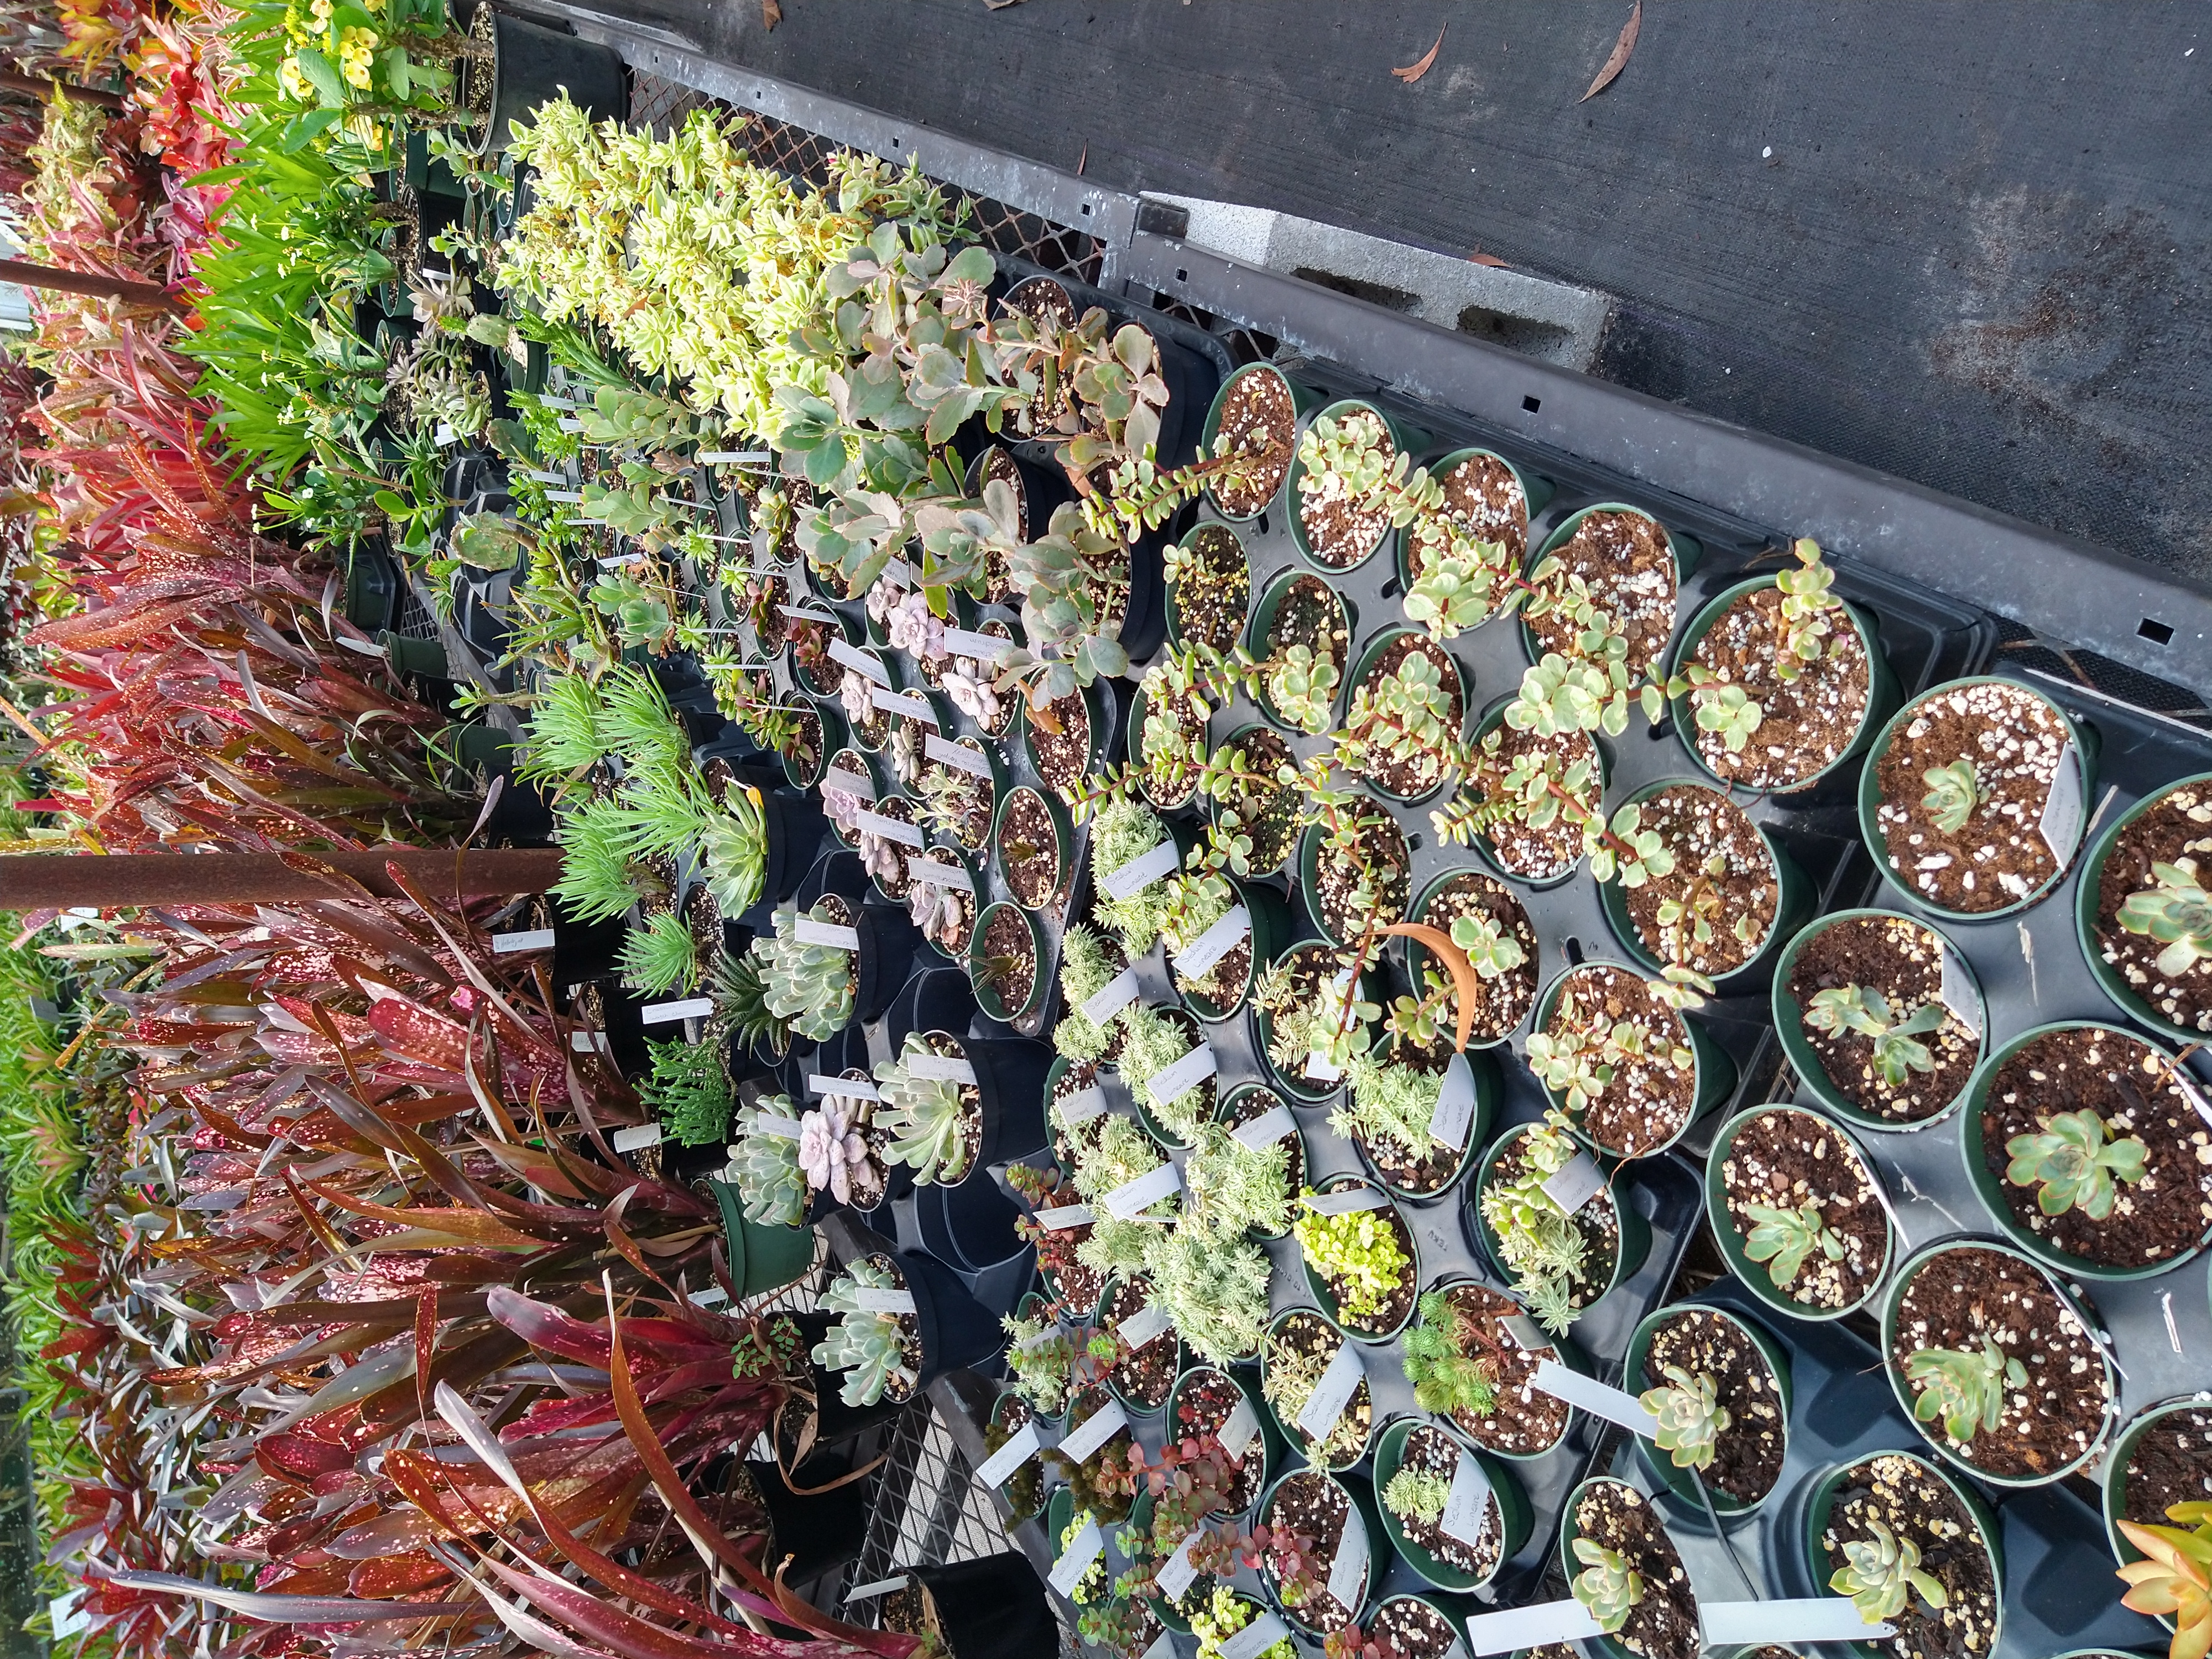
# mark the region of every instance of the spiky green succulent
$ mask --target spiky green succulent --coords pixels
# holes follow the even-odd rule
[[[799,1112],[787,1096],[765,1096],[735,1126],[738,1139],[725,1177],[737,1188],[746,1218],[766,1224],[796,1226],[804,1221],[807,1201],[807,1186],[798,1160],[798,1135],[783,1128],[762,1127],[771,1118],[796,1122]]]
[[[697,953],[690,930],[680,915],[670,910],[652,916],[642,928],[633,928],[625,935],[617,962],[623,981],[633,988],[650,993],[667,993],[688,987],[698,974]]]
[[[742,955],[720,954],[715,964],[710,991],[715,1006],[714,1020],[750,1046],[763,1046],[780,1054],[788,1045],[791,1034],[790,1021],[776,1014],[769,1006],[761,957],[750,951]]]
[[[722,1140],[729,1122],[733,1097],[719,1045],[694,1044],[681,1041],[656,1041],[647,1043],[652,1067],[650,1077],[640,1083],[639,1094],[654,1113],[666,1136],[687,1146],[713,1144]]]
[[[817,1042],[826,1041],[850,1024],[856,990],[854,954],[833,946],[802,943],[795,935],[796,908],[786,907],[775,913],[773,934],[757,937],[747,953],[758,963],[763,999],[770,1015],[786,1023],[793,1034]],[[825,902],[818,902],[808,915],[815,921],[836,926],[840,919]]]
[[[2037,1205],[2044,1215],[2057,1216],[2075,1208],[2092,1220],[2103,1221],[2110,1216],[2118,1199],[2118,1182],[2141,1182],[2148,1172],[2148,1146],[2132,1135],[2107,1141],[2109,1127],[2094,1111],[2084,1109],[2042,1117],[2042,1133],[2013,1137],[2007,1142],[2007,1180],[2018,1186],[2040,1185]]]
[[[895,1382],[903,1385],[902,1393],[909,1392],[919,1377],[904,1362],[898,1316],[861,1310],[854,1293],[859,1289],[902,1289],[896,1273],[865,1259],[851,1262],[823,1294],[821,1308],[836,1316],[811,1357],[826,1370],[844,1373],[839,1396],[849,1407],[868,1406],[878,1401]]]
[[[949,1079],[915,1075],[915,1061],[937,1057],[921,1033],[908,1033],[899,1056],[874,1067],[881,1102],[877,1121],[894,1137],[890,1156],[913,1169],[918,1184],[956,1184],[966,1175],[973,1152],[964,1129],[962,1085]]]
[[[1415,1520],[1433,1527],[1440,1520],[1450,1493],[1450,1480],[1430,1470],[1401,1468],[1385,1486],[1380,1497],[1385,1508],[1402,1520]]]
[[[1442,1416],[1462,1410],[1477,1416],[1488,1416],[1497,1408],[1497,1380],[1486,1354],[1469,1355],[1462,1347],[1461,1318],[1446,1293],[1433,1291],[1424,1293],[1418,1302],[1418,1322],[1405,1333],[1401,1362],[1407,1380],[1414,1385],[1416,1402],[1423,1411]]]

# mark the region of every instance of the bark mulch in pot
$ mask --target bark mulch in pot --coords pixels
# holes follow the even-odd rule
[[[1381,738],[1372,714],[1362,720],[1355,714],[1347,715],[1346,729],[1358,737],[1375,733],[1376,747],[1358,775],[1379,791],[1408,799],[1424,795],[1438,786],[1443,778],[1448,757],[1439,751],[1422,750],[1402,757],[1381,752]],[[1444,720],[1447,735],[1455,740],[1462,729],[1466,698],[1449,653],[1424,635],[1409,633],[1398,635],[1380,653],[1353,690],[1355,698],[1362,687],[1371,696],[1411,656],[1426,657],[1443,676],[1447,707]]]
[[[2100,955],[2164,1018],[2184,1029],[2212,1033],[2212,957],[2197,957],[2175,975],[2160,969],[2157,959],[2166,946],[2149,935],[2128,932],[2116,918],[2130,895],[2159,886],[2151,867],[2154,861],[2196,870],[2200,888],[2212,879],[2212,785],[2191,784],[2173,788],[2118,834],[2102,866],[2098,893],[2095,932]]]
[[[1735,1322],[1705,1310],[1686,1307],[1655,1329],[1643,1366],[1642,1389],[1667,1386],[1664,1367],[1674,1364],[1693,1376],[1709,1376],[1715,1382],[1719,1406],[1729,1413],[1729,1423],[1716,1437],[1714,1462],[1698,1474],[1707,1486],[1747,1505],[1760,1501],[1772,1490],[1781,1474],[1785,1454],[1786,1419],[1778,1380],[1765,1356]]]
[[[2176,1067],[2144,1041],[2110,1030],[2087,1027],[2049,1033],[2031,1041],[1997,1067],[1982,1110],[1983,1155],[2015,1224],[2070,1255],[2109,1267],[2135,1268],[2186,1254],[2212,1229],[2212,1135],[2175,1079]],[[2008,1179],[2008,1144],[2014,1137],[2039,1135],[2052,1114],[2092,1110],[2106,1126],[2106,1142],[2132,1138],[2148,1151],[2142,1180],[2116,1180],[2113,1207],[2105,1220],[2092,1219],[2077,1206],[2055,1217],[2041,1212],[2036,1184],[2016,1185]]]
[[[1715,978],[1742,967],[1763,945],[1778,914],[1780,896],[1773,860],[1756,827],[1741,807],[1718,791],[1692,784],[1665,788],[1642,804],[1642,825],[1659,834],[1674,855],[1674,869],[1622,894],[1626,910],[1644,949],[1660,962],[1679,964]],[[1686,914],[1670,925],[1662,925],[1661,906],[1669,902],[1685,906]],[[1697,937],[1698,921],[1710,929],[1710,938]]]
[[[1370,553],[1390,526],[1386,510],[1361,505],[1348,494],[1343,480],[1337,475],[1308,469],[1300,473],[1296,507],[1312,557],[1319,563],[1338,569],[1349,568]],[[1372,410],[1358,408],[1334,418],[1346,435],[1355,435],[1387,460],[1395,457],[1395,444],[1386,422]]]
[[[1264,371],[1238,374],[1230,385],[1218,412],[1217,442],[1225,438],[1229,453],[1239,458],[1245,481],[1224,479],[1216,483],[1212,492],[1225,514],[1243,519],[1263,510],[1281,487],[1296,453],[1296,407],[1286,384],[1276,374]]]
[[[1609,1479],[1591,1481],[1573,1510],[1575,1533],[1623,1556],[1643,1582],[1643,1596],[1632,1608],[1614,1638],[1631,1652],[1649,1659],[1695,1659],[1702,1645],[1695,1596],[1676,1550],[1652,1501],[1624,1482]]]
[[[1422,920],[1448,933],[1455,920],[1486,914],[1520,944],[1524,957],[1521,964],[1492,979],[1479,979],[1478,1004],[1469,1040],[1477,1043],[1501,1039],[1519,1027],[1533,1006],[1538,991],[1538,939],[1520,901],[1504,883],[1477,870],[1459,871],[1430,896]],[[1449,1012],[1455,1021],[1458,1012],[1455,992]]]
[[[1439,1522],[1394,1512],[1405,1537],[1447,1567],[1475,1578],[1486,1577],[1498,1565],[1504,1540],[1504,1516],[1494,1491],[1486,1498],[1480,1545],[1471,1546],[1443,1530]],[[1424,1424],[1408,1432],[1401,1455],[1401,1468],[1432,1474],[1449,1483],[1456,1468],[1462,1450],[1456,1443],[1439,1430]]]
[[[1155,1411],[1164,1405],[1176,1376],[1177,1343],[1172,1328],[1159,1337],[1127,1355],[1112,1367],[1112,1382],[1120,1393],[1139,1408]],[[1102,1329],[1116,1332],[1121,1324],[1146,1305],[1148,1294],[1143,1285],[1132,1280],[1119,1281],[1109,1293],[1098,1322]]]
[[[2124,1469],[2124,1518],[2146,1525],[2172,1525],[2166,1510],[2176,1504],[2212,1502],[2212,1408],[2193,1407],[2168,1413],[2152,1425],[2137,1441]]]
[[[1379,1643],[1386,1642],[1403,1659],[1441,1659],[1452,1650],[1456,1636],[1448,1619],[1427,1602],[1407,1598],[1390,1601],[1377,1610],[1366,1629],[1370,1638]]]
[[[1225,1374],[1210,1366],[1187,1372],[1176,1403],[1176,1420],[1170,1425],[1171,1436],[1197,1437],[1217,1435],[1245,1396]],[[1255,1437],[1247,1447],[1229,1488],[1225,1510],[1239,1514],[1258,1499],[1265,1460],[1261,1441]]]
[[[1242,635],[1249,601],[1251,586],[1249,562],[1242,544],[1228,526],[1210,523],[1199,526],[1186,542],[1172,589],[1180,632],[1184,640],[1227,654]]]
[[[1464,1284],[1453,1286],[1444,1293],[1460,1319],[1457,1346],[1462,1352],[1479,1361],[1496,1383],[1496,1405],[1487,1416],[1462,1408],[1454,1410],[1451,1419],[1488,1450],[1516,1456],[1538,1454],[1558,1443],[1568,1428],[1571,1411],[1565,1403],[1533,1387],[1539,1360],[1562,1357],[1555,1346],[1524,1351],[1502,1322],[1520,1311],[1519,1305],[1499,1291],[1480,1285]]]
[[[1042,713],[1032,711],[1030,716],[1030,739],[1041,779],[1057,793],[1066,799],[1089,769],[1092,737],[1090,708],[1079,689],[1047,705]]]
[[[1871,699],[1871,674],[1864,643],[1846,614],[1832,611],[1824,654],[1787,682],[1775,673],[1776,653],[1781,636],[1781,593],[1768,586],[1734,600],[1699,641],[1691,660],[1724,683],[1743,687],[1760,708],[1760,722],[1741,752],[1730,752],[1720,733],[1695,728],[1698,756],[1714,774],[1732,785],[1759,791],[1786,790],[1806,783],[1838,761],[1856,738]]]
[[[1677,584],[1674,560],[1663,527],[1642,514],[1606,510],[1589,513],[1566,542],[1553,551],[1568,575],[1582,575],[1596,602],[1610,614],[1629,646],[1625,665],[1632,681],[1650,673],[1662,657],[1674,627]],[[1540,653],[1574,654],[1577,626],[1569,616],[1556,611],[1527,619]]]
[[[1035,988],[1038,966],[1034,939],[1026,921],[1015,910],[1002,908],[993,911],[983,930],[982,960],[990,967],[995,993],[1001,1006],[1011,1013],[1027,1006]]]
[[[1947,910],[1972,913],[1998,909],[2027,899],[2057,873],[2060,863],[2039,833],[2043,812],[2069,743],[2068,726],[2053,705],[2024,688],[1981,682],[1934,695],[1914,707],[1911,717],[1896,728],[1875,769],[1881,799],[1876,812],[1891,871],[1917,894]],[[1963,760],[1972,763],[1977,800],[1962,828],[1954,832],[1938,829],[1934,811],[1922,804],[1931,790],[1924,774]]]
[[[1926,1003],[1941,1001],[1945,944],[1934,931],[1902,917],[1853,917],[1829,924],[1798,949],[1786,987],[1802,1011],[1819,991],[1855,986],[1880,992],[1899,1022]],[[1874,1040],[1859,1031],[1819,1030],[1800,1017],[1800,1032],[1820,1059],[1829,1080],[1862,1111],[1902,1124],[1919,1121],[1941,1113],[1965,1088],[1982,1054],[1978,1033],[1954,1013],[1936,1030],[1918,1037],[1936,1065],[1931,1072],[1909,1071],[1903,1083],[1891,1085],[1874,1066]]]
[[[1593,1195],[1571,1218],[1585,1242],[1583,1272],[1573,1279],[1575,1307],[1587,1309],[1606,1292],[1620,1255],[1620,1229],[1614,1196],[1609,1188]],[[1509,1184],[1527,1170],[1526,1137],[1516,1137],[1496,1156],[1494,1182]]]
[[[1035,909],[1048,903],[1060,890],[1063,874],[1055,826],[1043,799],[1032,790],[1020,789],[1010,794],[1000,820],[999,854],[1009,888],[1025,906]]]
[[[1824,1224],[1843,1239],[1844,1256],[1832,1261],[1822,1249],[1813,1250],[1788,1285],[1773,1286],[1778,1293],[1812,1310],[1835,1310],[1856,1305],[1869,1294],[1884,1271],[1887,1249],[1887,1220],[1869,1170],[1826,1121],[1811,1114],[1778,1107],[1748,1121],[1737,1133],[1720,1168],[1729,1221],[1740,1237],[1747,1237],[1758,1223],[1747,1213],[1749,1206],[1796,1211],[1808,1202],[1819,1206]],[[1766,1264],[1753,1264],[1751,1272],[1766,1273]]]
[[[1510,875],[1529,881],[1549,882],[1572,872],[1583,856],[1582,830],[1561,815],[1539,829],[1509,817],[1483,831],[1483,839],[1498,866]],[[1519,731],[1501,723],[1490,733],[1498,739],[1494,751],[1486,749],[1476,764],[1474,781],[1493,804],[1505,797],[1504,781],[1515,761],[1525,755],[1548,752],[1557,756],[1563,769],[1585,761],[1595,771],[1599,757],[1595,740],[1588,732],[1563,731],[1547,738],[1533,731]]]
[[[1352,1500],[1341,1486],[1317,1471],[1306,1470],[1288,1477],[1275,1490],[1263,1512],[1265,1523],[1315,1540],[1311,1559],[1322,1563],[1333,1563],[1352,1514]],[[1352,1620],[1358,1607],[1346,1608],[1320,1585],[1310,1596],[1291,1610],[1300,1623],[1324,1633],[1341,1628]],[[1380,1540],[1369,1539],[1370,1559],[1354,1600],[1364,1604],[1366,1585],[1373,1574],[1373,1553]],[[1272,1551],[1266,1559],[1271,1588],[1281,1589],[1275,1577]]]
[[[1527,557],[1528,517],[1527,496],[1509,465],[1492,455],[1475,455],[1464,459],[1436,478],[1446,498],[1442,519],[1455,523],[1474,539],[1502,545],[1511,564],[1517,568]],[[1436,520],[1425,514],[1410,527],[1407,561],[1416,580],[1425,572],[1432,551],[1443,539]]]
[[[1325,836],[1317,848],[1314,889],[1306,896],[1329,931],[1340,939],[1356,942],[1370,923],[1377,928],[1402,920],[1409,900],[1411,858],[1404,835],[1393,818],[1379,812],[1357,832],[1357,854],[1333,851]]]
[[[1983,1351],[1984,1338],[1993,1336],[2008,1358],[2021,1360],[2027,1374],[2024,1388],[2006,1387],[2002,1414],[1994,1432],[1978,1426],[1968,1443],[1954,1449],[1975,1468],[1998,1477],[2030,1480],[2050,1475],[2085,1456],[2101,1434],[2112,1401],[2112,1382],[2098,1343],[2075,1312],[2052,1292],[2042,1271],[2006,1252],[1963,1244],[1929,1258],[1916,1269],[1899,1301],[1889,1359],[1900,1374],[1912,1353],[1924,1350]],[[1941,1419],[1924,1425],[1931,1435],[1945,1433]]]
[[[1976,1520],[1946,1486],[1910,1458],[1878,1454],[1853,1466],[1843,1477],[1820,1540],[1826,1567],[1814,1575],[1824,1582],[1847,1565],[1844,1543],[1874,1539],[1869,1522],[1881,1522],[1897,1539],[1914,1542],[1920,1553],[1920,1566],[1944,1587],[1946,1606],[1933,1611],[1916,1593],[1891,1620],[1897,1634],[1870,1644],[1898,1659],[1988,1659],[1999,1615],[1998,1584]]]
[[[1577,1028],[1588,1030],[1598,1018],[1610,1024],[1628,1021],[1644,1036],[1644,1057],[1624,1060],[1589,1103],[1577,1127],[1603,1150],[1621,1157],[1640,1156],[1668,1141],[1689,1121],[1696,1099],[1694,1067],[1674,1068],[1670,1060],[1674,1048],[1690,1046],[1683,1016],[1658,1000],[1650,983],[1632,970],[1595,962],[1574,970],[1543,1026],[1548,1033],[1565,1030],[1564,1010],[1570,994],[1574,1000]]]

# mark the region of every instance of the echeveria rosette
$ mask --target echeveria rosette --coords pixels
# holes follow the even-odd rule
[[[811,1191],[827,1190],[839,1204],[852,1201],[852,1170],[866,1161],[867,1146],[855,1127],[856,1108],[833,1097],[802,1118],[799,1149],[799,1164]]]

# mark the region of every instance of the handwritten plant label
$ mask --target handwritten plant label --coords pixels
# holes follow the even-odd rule
[[[1198,1570],[1190,1559],[1190,1549],[1199,1538],[1198,1531],[1193,1530],[1183,1537],[1157,1573],[1156,1583],[1159,1593],[1170,1600],[1180,1599],[1195,1580]]]
[[[849,1292],[854,1304],[860,1311],[888,1316],[913,1315],[917,1311],[915,1299],[910,1291],[900,1289],[860,1286]]]
[[[1231,1131],[1232,1138],[1249,1150],[1260,1151],[1297,1132],[1297,1122],[1287,1104],[1279,1103],[1255,1118]]]
[[[1533,1317],[1522,1313],[1503,1315],[1499,1322],[1523,1352],[1556,1352],[1556,1345]]]
[[[878,685],[872,689],[871,700],[874,708],[882,712],[919,721],[934,727],[937,724],[937,715],[926,699],[917,695],[896,693]]]
[[[1116,1433],[1128,1427],[1127,1414],[1121,1402],[1110,1401],[1064,1437],[1059,1450],[1078,1465],[1085,1462]]]
[[[695,997],[663,1003],[646,1005],[641,1012],[641,1021],[647,1024],[665,1024],[713,1014],[714,1005],[712,998]]]
[[[1464,1448],[1460,1448],[1447,1499],[1439,1522],[1440,1530],[1474,1549],[1479,1548],[1486,1533],[1492,1490],[1489,1480],[1478,1459]]]
[[[502,955],[550,949],[556,945],[556,932],[552,927],[494,934],[491,940],[494,955]]]
[[[934,1081],[945,1081],[969,1085],[975,1085],[976,1076],[972,1063],[964,1058],[927,1054],[915,1055],[903,1062],[909,1077]]]
[[[1087,1205],[1073,1204],[1036,1210],[1032,1213],[1033,1220],[1048,1231],[1058,1231],[1092,1224],[1095,1218],[1093,1212]]]
[[[975,660],[986,665],[994,665],[1013,649],[1012,641],[993,635],[950,628],[944,630],[943,638],[945,647],[953,655]]]
[[[1036,1425],[1033,1422],[1025,1425],[975,1470],[975,1477],[987,1486],[994,1489],[1000,1487],[1018,1468],[1042,1449]]]
[[[1277,1644],[1288,1639],[1289,1632],[1280,1618],[1273,1613],[1263,1611],[1257,1613],[1249,1624],[1222,1642],[1218,1650],[1219,1659],[1257,1659]]]
[[[890,685],[889,670],[878,659],[840,637],[830,640],[828,648],[830,657],[842,666],[850,669],[887,690]]]
[[[1467,1646],[1474,1656],[1500,1655],[1551,1644],[1565,1644],[1602,1634],[1601,1626],[1579,1603],[1571,1599],[1472,1616],[1466,1620]]]
[[[1194,980],[1204,977],[1237,945],[1249,937],[1250,915],[1246,907],[1238,904],[1207,929],[1174,960],[1177,973]]]
[[[1080,1013],[1094,1025],[1102,1025],[1140,995],[1140,984],[1133,969],[1125,969],[1080,1006]]]
[[[1179,868],[1182,855],[1171,838],[1098,878],[1098,886],[1112,901],[1124,901]]]
[[[2070,740],[2063,747],[2056,773],[2048,791],[2039,824],[2041,836],[2059,866],[2065,866],[2081,841],[2085,805],[2081,771],[2077,751]]]
[[[1054,1109],[1062,1124],[1072,1125],[1089,1121],[1104,1114],[1109,1107],[1103,1090],[1094,1085],[1071,1093],[1056,1101]]]
[[[547,501],[570,504],[580,504],[583,499],[580,491],[568,489],[549,489],[545,491]]]
[[[877,793],[873,780],[865,775],[834,768],[824,774],[822,787],[861,799],[874,800]]]
[[[567,484],[568,481],[566,473],[540,469],[524,469],[522,476],[527,480],[544,485],[559,486]]]
[[[571,1051],[581,1053],[611,1053],[606,1035],[604,1031],[573,1030],[570,1036]]]
[[[659,1144],[663,1138],[663,1127],[657,1123],[619,1127],[610,1139],[615,1152],[624,1153],[637,1152]]]
[[[1202,1042],[1147,1080],[1147,1091],[1157,1108],[1169,1106],[1217,1073],[1218,1059],[1209,1042]]]
[[[793,919],[793,938],[800,944],[857,953],[860,947],[859,931],[854,927],[819,921],[802,915]]]
[[[807,1079],[808,1092],[815,1095],[860,1100],[875,1101],[881,1097],[872,1083],[860,1079],[811,1073]]]
[[[1600,1382],[1553,1359],[1540,1359],[1533,1382],[1535,1389],[1647,1438],[1656,1438],[1659,1420],[1633,1395]]]
[[[920,827],[900,819],[862,810],[854,814],[854,822],[862,831],[918,851],[924,849],[927,842]]]
[[[925,736],[925,754],[928,758],[986,781],[992,781],[993,774],[989,758],[979,750],[961,742],[949,740],[933,732]]]
[[[1453,1152],[1462,1152],[1467,1147],[1477,1104],[1477,1091],[1473,1068],[1464,1054],[1455,1053],[1449,1060],[1428,1127],[1431,1140]]]
[[[916,858],[908,861],[908,874],[914,879],[945,888],[973,893],[974,881],[969,872],[960,865],[942,863],[934,860]]]
[[[1103,1202],[1109,1213],[1119,1219],[1132,1219],[1157,1202],[1181,1191],[1181,1177],[1174,1164],[1168,1162],[1108,1193]]]
[[[1389,1202],[1388,1195],[1378,1188],[1360,1184],[1344,1187],[1329,1192],[1307,1195],[1301,1200],[1306,1209],[1326,1217],[1370,1211],[1385,1207]]]
[[[1356,1504],[1349,1508],[1327,1581],[1328,1594],[1342,1607],[1357,1613],[1368,1571],[1369,1546],[1364,1521]]]
[[[1143,1348],[1168,1333],[1171,1328],[1171,1320],[1164,1305],[1147,1304],[1121,1322],[1115,1334],[1133,1351]]]
[[[1250,1401],[1240,1394],[1237,1402],[1217,1431],[1217,1439],[1231,1462],[1241,1465],[1245,1453],[1259,1431],[1259,1420]]]
[[[1177,1659],[1173,1632],[1164,1626],[1139,1659]]]
[[[1364,1378],[1364,1364],[1354,1344],[1348,1340],[1341,1343],[1295,1420],[1299,1430],[1316,1446],[1323,1442],[1342,1416]]]
[[[1577,1152],[1570,1162],[1542,1183],[1544,1192],[1569,1215],[1576,1214],[1605,1188],[1607,1183],[1603,1172],[1586,1152]]]
[[[696,459],[701,464],[709,465],[740,465],[765,464],[772,459],[770,453],[764,450],[749,451],[711,451],[700,453]]]
[[[1062,1595],[1070,1597],[1092,1564],[1097,1559],[1104,1548],[1104,1538],[1095,1519],[1089,1519],[1055,1563],[1049,1576],[1052,1587]]]
[[[1840,1595],[1748,1602],[1711,1603],[1700,1599],[1698,1611],[1707,1648],[1757,1644],[1798,1645],[1830,1642],[1870,1642],[1894,1634],[1894,1626],[1886,1622],[1866,1623],[1853,1601]]]

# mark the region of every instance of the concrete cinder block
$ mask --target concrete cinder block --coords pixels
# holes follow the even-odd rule
[[[1460,258],[1264,209],[1204,198],[1147,194],[1144,200],[1188,216],[1181,239],[1243,264],[1298,277],[1578,372],[1590,368],[1614,303],[1610,295]]]

